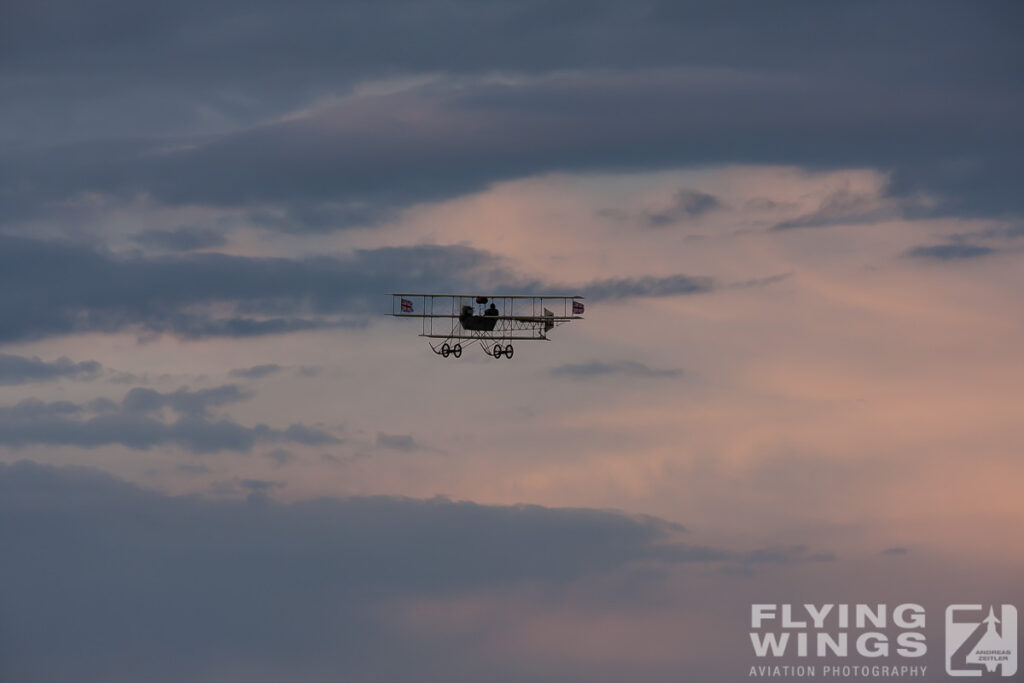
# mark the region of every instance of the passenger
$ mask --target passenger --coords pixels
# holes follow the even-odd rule
[[[486,316],[498,316],[499,312],[495,304],[494,305],[493,301],[483,314]]]

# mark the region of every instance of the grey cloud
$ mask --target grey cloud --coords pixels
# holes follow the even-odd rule
[[[201,464],[186,463],[175,466],[175,471],[185,473],[191,475],[200,475],[209,473],[211,471],[209,467]]]
[[[1015,238],[1024,237],[1024,224],[1017,224],[1015,225],[1009,226],[997,231],[997,234],[1002,237],[1009,238]]]
[[[714,284],[712,278],[681,275],[658,277],[625,278],[598,280],[585,284],[583,290],[588,300],[595,301],[643,296],[663,296],[705,293],[712,291]]]
[[[318,233],[353,227],[372,227],[397,218],[400,213],[395,207],[355,200],[347,203],[339,203],[327,201],[317,203],[303,202],[288,204],[278,208],[250,211],[245,217],[254,224],[283,232],[304,233]]]
[[[568,73],[504,82],[458,80],[407,91],[349,100],[320,111],[171,146],[165,138],[101,141],[14,151],[0,155],[1,171],[15,179],[3,197],[11,215],[32,215],[56,207],[67,211],[68,200],[89,193],[124,200],[143,195],[168,205],[199,204],[237,210],[269,225],[290,230],[321,230],[377,221],[380,216],[416,203],[443,199],[483,189],[493,182],[550,171],[635,170],[731,163],[793,164],[811,168],[870,167],[892,171],[891,193],[910,197],[925,191],[948,200],[942,210],[1002,212],[1022,209],[1012,178],[1020,168],[1020,92],[994,89],[950,99],[923,85],[858,81],[854,84],[809,74],[682,67],[641,71]],[[836,218],[808,216],[803,222],[820,224]],[[683,205],[698,210],[707,203],[699,198]],[[981,110],[987,125],[976,125]]]
[[[744,209],[754,211],[768,211],[783,208],[791,208],[794,204],[786,202],[780,202],[764,197],[757,197],[746,201],[743,205]]]
[[[193,391],[186,389],[180,389],[165,396],[170,407],[180,414],[185,415],[206,415],[210,407],[220,406],[245,400],[251,397],[250,393],[243,391],[236,385],[229,384],[212,388]]]
[[[146,413],[156,411],[166,406],[182,415],[203,416],[209,414],[209,408],[242,401],[251,397],[251,393],[245,392],[237,385],[229,384],[212,388],[193,391],[186,388],[181,388],[173,392],[163,393],[148,388],[138,387],[129,390],[122,399],[121,407],[128,413]]]
[[[290,317],[274,317],[267,319],[259,319],[251,317],[212,318],[205,315],[192,315],[179,313],[162,321],[147,320],[143,321],[124,320],[106,331],[113,331],[141,323],[155,334],[172,333],[186,338],[197,339],[212,337],[247,337],[341,328],[356,329],[364,326],[363,321],[323,318],[317,319]]]
[[[735,282],[728,285],[729,288],[745,289],[745,288],[760,287],[771,285],[787,280],[794,274],[794,271],[784,273],[780,273],[773,275],[757,278],[753,278],[745,281]]]
[[[283,466],[296,459],[294,455],[290,450],[280,448],[274,448],[267,452],[266,456],[278,466]]]
[[[587,301],[595,302],[640,297],[656,297],[711,293],[719,287],[711,277],[677,274],[665,276],[653,276],[599,279],[576,284],[554,283],[532,280],[512,279],[507,286],[499,286],[498,289],[514,290],[526,294],[542,295],[552,292],[571,292],[585,297]],[[747,286],[770,284],[787,276],[780,275],[748,281]]]
[[[358,251],[348,256],[299,259],[238,257],[221,254],[192,254],[155,258],[136,255],[118,256],[80,245],[27,239],[0,235],[0,289],[10,294],[0,299],[0,343],[78,332],[134,330],[147,333],[173,333],[190,339],[211,336],[248,336],[363,324],[345,315],[383,309],[386,293],[396,288],[417,289],[480,287],[481,282],[513,280],[493,255],[466,247],[399,247]]]
[[[119,404],[112,400],[106,397],[99,397],[89,401],[82,406],[85,410],[93,412],[109,412],[118,410]]]
[[[1022,19],[1019,4],[994,2],[981,11],[946,2],[924,15],[911,5],[860,3],[809,12],[800,2],[738,13],[729,5],[660,2],[614,3],[362,3],[186,2],[144,12],[122,0],[92,7],[64,0],[5,16],[0,91],[6,106],[0,117],[0,144],[0,173],[8,179],[0,198],[8,217],[37,215],[90,192],[115,200],[143,195],[159,202],[237,207],[241,216],[283,230],[322,230],[384,221],[406,205],[468,193],[498,180],[556,170],[643,169],[729,163],[781,163],[814,167],[859,166],[891,170],[895,195],[911,195],[924,190],[947,198],[946,211],[1020,212],[1021,124],[1020,45],[1012,28]],[[310,113],[310,103],[354,95],[353,84],[381,77],[413,77],[431,74],[420,86],[349,97],[333,108]]]
[[[832,193],[824,199],[818,209],[812,212],[780,222],[772,226],[771,230],[786,230],[798,228],[815,228],[868,223],[913,213],[914,205],[908,202],[903,205],[895,206],[890,203],[880,202],[876,196],[853,193],[846,188]]]
[[[613,362],[591,361],[583,363],[573,363],[557,366],[550,371],[553,376],[577,379],[587,379],[611,376],[620,376],[648,378],[655,378],[676,377],[681,375],[682,371],[678,369],[658,369],[652,368],[643,363],[635,361],[621,361]]]
[[[117,444],[140,450],[145,450],[158,445],[177,445],[198,453],[213,452],[221,450],[250,451],[258,436],[269,435],[268,431],[252,430],[226,420],[212,422],[197,418],[181,418],[175,422],[166,424],[149,417],[119,414],[103,415],[80,421],[54,417],[29,420],[15,420],[0,411],[0,444],[16,447],[33,444],[61,445],[88,448]]]
[[[915,247],[905,252],[905,256],[912,258],[941,261],[951,261],[973,259],[993,254],[997,251],[990,247],[961,243],[949,243],[951,244],[929,245]]]
[[[0,406],[0,444],[13,447],[40,444],[93,448],[115,444],[141,450],[163,445],[176,445],[198,454],[225,450],[249,453],[256,443],[290,442],[311,445],[338,444],[341,440],[328,433],[298,423],[281,430],[261,424],[249,428],[228,419],[210,419],[208,407],[237,401],[245,397],[232,384],[224,387],[193,392],[185,390],[164,394],[145,388],[135,388],[127,392],[120,405],[107,401],[81,405],[65,401],[47,403],[30,398],[11,406]],[[167,405],[180,415],[172,421],[164,421],[150,414]]]
[[[125,414],[100,415],[84,420],[75,420],[54,416],[17,419],[15,409],[0,408],[0,441],[3,445],[17,447],[32,444],[63,445],[90,448],[114,444],[120,444],[134,449],[145,450],[161,444],[174,444],[196,452],[211,452],[221,450],[249,451],[259,432],[226,420],[212,422],[199,418],[181,418],[175,422],[166,424],[150,417]]]
[[[998,89],[1018,87],[1018,47],[1012,27],[1020,20],[1020,7],[1011,2],[988,3],[984,10],[942,1],[924,16],[912,5],[875,2],[835,5],[811,13],[798,1],[737,12],[729,5],[648,0],[630,3],[525,1],[511,4],[437,1],[365,3],[188,1],[142,11],[125,0],[88,5],[60,0],[41,8],[31,5],[9,15],[0,30],[6,50],[2,73],[11,103],[9,116],[37,137],[141,135],[158,125],[174,132],[229,121],[245,124],[267,115],[274,116],[310,97],[383,75],[426,73],[543,73],[553,71],[695,65],[817,74],[837,82],[882,81],[896,86],[910,84]],[[45,73],[48,87],[40,88],[24,76]],[[61,51],[48,49],[47,40],[61,44]]]
[[[411,435],[405,434],[391,434],[379,432],[376,438],[376,446],[388,449],[406,451],[413,451],[422,448]]]
[[[192,339],[214,336],[241,337],[340,327],[357,328],[365,325],[365,314],[387,309],[387,291],[509,290],[540,294],[565,287],[517,276],[502,259],[488,252],[463,246],[414,246],[359,250],[345,256],[296,259],[243,257],[212,253],[151,257],[135,254],[119,256],[81,245],[0,235],[0,288],[13,294],[0,299],[0,344],[82,332],[134,331],[143,334],[173,334]],[[710,292],[714,285],[709,278],[676,275],[663,277],[605,279],[582,284],[585,296],[594,301],[639,296],[662,296]]]
[[[13,406],[6,406],[0,407],[0,420],[7,419],[33,419],[80,413],[85,409],[81,406],[69,401],[46,402],[32,397],[21,401]]]
[[[1024,237],[1024,224],[1011,224],[1009,225],[998,225],[969,233],[959,233],[950,235],[950,240],[960,243],[974,239],[993,240],[1012,240],[1017,238]]]
[[[301,424],[293,424],[286,429],[283,434],[284,439],[293,442],[308,445],[328,445],[341,443],[341,439],[318,429],[311,428]]]
[[[830,563],[837,560],[836,555],[829,551],[812,551],[804,545],[772,546],[754,550],[744,554],[741,562],[722,565],[717,571],[727,575],[750,577],[754,576],[759,568],[768,565],[784,565],[813,563]]]
[[[97,361],[90,361],[74,362],[64,356],[52,362],[44,361],[37,357],[24,357],[0,353],[0,385],[11,385],[67,378],[79,380],[95,378],[99,373],[102,366]]]
[[[225,237],[219,232],[210,228],[186,226],[168,230],[150,230],[137,234],[134,239],[141,245],[171,251],[183,252],[222,246],[227,243]]]
[[[247,499],[209,500],[192,496],[176,497],[146,490],[91,469],[48,467],[25,461],[0,467],[0,535],[5,561],[1,563],[0,676],[3,680],[92,681],[220,681],[240,662],[247,663],[239,679],[261,681],[301,678],[305,680],[373,680],[393,654],[396,634],[383,626],[381,609],[405,598],[495,594],[517,586],[550,587],[564,596],[566,587],[589,578],[629,573],[636,567],[753,566],[744,554],[681,543],[681,527],[660,519],[605,510],[485,505],[443,499],[419,500],[392,497],[334,498],[281,505],[264,494],[279,483],[260,479],[225,481],[221,493],[250,494]],[[388,680],[450,680],[450,661],[459,661],[457,652],[414,658],[388,673]],[[781,549],[766,561],[804,561],[804,549]]]
[[[280,365],[276,364],[262,364],[246,368],[242,368],[231,370],[228,374],[232,376],[249,379],[258,379],[278,372],[282,369]]]
[[[647,224],[653,227],[661,227],[672,224],[684,219],[698,217],[711,211],[722,207],[721,201],[713,195],[696,190],[682,188],[674,195],[672,205],[661,211],[649,211],[644,213],[644,219]]]
[[[760,549],[747,553],[744,558],[748,564],[764,564],[787,563],[802,561],[809,562],[830,562],[836,559],[835,555],[830,552],[813,552],[803,544],[793,546],[776,546]]]
[[[698,217],[709,212],[723,207],[722,201],[713,195],[697,190],[686,188],[681,188],[674,195],[668,206],[660,210],[645,210],[635,214],[615,208],[606,208],[596,211],[597,216],[621,222],[638,222],[644,225],[657,228],[667,226],[688,219]]]
[[[908,554],[910,550],[906,547],[898,546],[886,548],[879,553],[884,556],[903,556]]]
[[[239,481],[239,484],[244,488],[253,492],[266,492],[278,488],[284,488],[284,483],[266,480],[250,479],[244,479]]]
[[[121,406],[125,411],[133,413],[147,413],[161,410],[167,403],[167,399],[164,394],[152,389],[143,387],[136,387],[131,389],[126,393],[121,402]]]
[[[273,490],[285,487],[284,483],[258,479],[241,479],[236,477],[230,480],[213,482],[209,487],[209,491],[212,495],[222,497],[236,497],[242,495],[248,495],[251,503],[267,500],[269,495]]]

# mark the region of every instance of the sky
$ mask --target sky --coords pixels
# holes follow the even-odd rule
[[[182,0],[176,3],[11,0],[0,9],[0,541],[0,673],[2,681],[734,681],[749,677],[751,603],[920,603],[928,609],[928,680],[942,680],[942,612],[949,603],[1023,604],[1024,338],[1024,87],[1023,8],[1018,2],[559,2]],[[458,361],[432,355],[415,322],[391,318],[391,291],[583,294],[587,314],[499,362],[472,348]]]

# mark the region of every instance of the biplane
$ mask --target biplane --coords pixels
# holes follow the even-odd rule
[[[582,319],[584,305],[582,296],[471,295],[392,293],[392,315],[396,317],[422,319],[421,337],[427,338],[432,350],[439,356],[460,358],[464,350],[477,343],[485,354],[495,358],[512,358],[514,353],[513,341],[549,340],[548,334],[552,329],[573,320]]]

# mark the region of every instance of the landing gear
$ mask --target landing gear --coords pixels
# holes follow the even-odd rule
[[[501,344],[495,344],[489,353],[496,359],[500,359],[503,355],[510,360],[513,356],[514,350],[511,344],[503,347]]]
[[[504,357],[509,359],[513,358],[515,351],[511,343],[504,345],[499,341],[488,347],[490,340],[486,341],[482,339],[472,339],[466,347],[459,343],[451,343],[454,341],[450,337],[448,340],[437,346],[431,344],[431,348],[434,353],[446,359],[450,357],[459,358],[463,356],[465,349],[475,344],[479,343],[480,348],[485,355],[498,359]]]
[[[463,351],[463,347],[458,342],[454,346],[450,346],[449,343],[445,342],[438,348],[434,348],[435,353],[445,358],[452,356],[456,358],[461,358]]]

